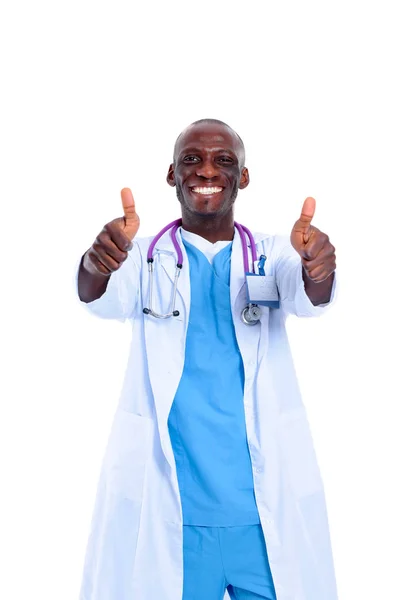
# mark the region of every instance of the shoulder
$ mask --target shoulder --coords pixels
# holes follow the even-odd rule
[[[290,252],[290,248],[292,248],[289,235],[277,234],[270,234],[258,232],[254,232],[253,234],[256,245],[261,247],[266,255],[270,257],[278,257],[279,255],[288,251]]]
[[[129,253],[135,260],[139,260],[141,262],[145,262],[147,258],[147,254],[150,246],[155,236],[148,236],[146,237],[135,237],[132,241],[133,246]]]
[[[135,237],[133,241],[133,245],[137,247],[141,253],[145,252],[146,254],[149,247],[155,236],[149,236],[145,237]]]

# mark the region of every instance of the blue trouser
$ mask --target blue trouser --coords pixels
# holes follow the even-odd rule
[[[184,577],[183,592],[183,600],[222,600],[227,589],[231,600],[276,600],[275,592],[266,549],[263,533],[260,525],[256,525],[233,527],[205,527],[184,525],[183,530]]]

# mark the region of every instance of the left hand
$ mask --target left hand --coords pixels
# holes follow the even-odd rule
[[[335,249],[329,240],[329,237],[311,224],[315,211],[316,202],[314,198],[308,197],[304,202],[301,215],[294,225],[292,230],[290,239],[293,246],[300,256],[304,270],[308,278],[314,282],[319,283],[324,281],[336,270],[336,264]]]

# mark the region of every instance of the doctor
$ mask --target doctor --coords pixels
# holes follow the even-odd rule
[[[227,125],[213,119],[203,119],[188,126],[177,139],[166,182],[175,187],[183,216],[153,238],[138,238],[139,220],[130,189],[121,192],[124,215],[107,224],[81,259],[77,275],[77,290],[81,304],[100,317],[132,321],[132,341],[124,383],[103,461],[86,556],[80,600],[222,600],[225,594],[236,600],[337,600],[337,594],[323,487],[307,419],[297,383],[285,329],[286,315],[315,316],[325,312],[335,296],[335,250],[328,237],[312,224],[316,200],[307,197],[289,238],[252,232],[234,221],[234,204],[239,190],[250,184],[242,139]]]

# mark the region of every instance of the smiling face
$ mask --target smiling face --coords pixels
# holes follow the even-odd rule
[[[190,125],[181,135],[177,141],[174,154],[174,163],[170,165],[167,177],[167,181],[171,186],[175,186],[178,199],[182,206],[182,215],[187,218],[222,216],[231,211],[239,189],[245,188],[249,182],[248,170],[243,166],[244,160],[244,149],[240,138],[227,126],[216,123],[201,123]]]

